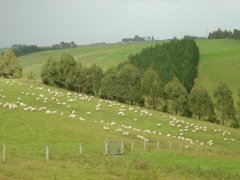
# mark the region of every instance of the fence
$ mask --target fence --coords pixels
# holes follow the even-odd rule
[[[126,142],[120,141],[104,141],[101,146],[102,151],[96,150],[92,151],[93,146],[91,143],[91,148],[84,149],[88,144],[81,144],[72,147],[71,151],[67,151],[61,150],[65,148],[61,148],[55,147],[58,145],[48,144],[44,145],[41,149],[43,149],[32,153],[34,157],[37,157],[46,161],[51,159],[55,159],[62,158],[64,161],[64,158],[68,159],[69,157],[73,159],[80,157],[85,154],[98,153],[104,155],[122,155],[132,153],[143,152],[163,150],[172,151],[191,151],[196,152],[200,150],[213,150],[209,149],[195,145],[186,148],[186,143],[182,142],[177,142],[179,143],[169,141],[167,142],[160,142],[158,139],[156,142],[138,141],[130,141]],[[19,146],[15,147],[9,147],[8,144],[2,144],[2,162],[5,163],[9,160],[10,157],[14,155],[16,158],[16,154],[15,152]],[[20,152],[18,157],[25,157]],[[28,147],[28,145],[23,145],[24,147]],[[12,153],[7,153],[10,151]],[[33,149],[35,148],[30,148]]]

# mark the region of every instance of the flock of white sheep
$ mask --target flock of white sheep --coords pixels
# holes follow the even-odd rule
[[[147,118],[154,116],[145,109],[138,107],[127,106],[113,101],[100,99],[97,103],[95,107],[92,111],[85,112],[85,114],[90,120],[93,113],[101,112],[103,108],[102,104],[105,103],[105,110],[115,107],[117,111],[115,115],[122,117],[130,123],[135,125],[129,125],[125,124],[123,122],[118,124],[114,121],[110,122],[106,122],[103,120],[100,121],[94,120],[95,123],[99,122],[102,126],[104,130],[108,132],[112,130],[124,136],[128,136],[132,135],[131,137],[147,142],[150,142],[153,136],[156,140],[159,136],[164,137],[171,138],[177,141],[184,143],[186,149],[195,144],[201,146],[207,145],[208,146],[213,146],[214,144],[212,139],[201,141],[197,139],[194,139],[194,134],[201,133],[206,133],[210,132],[209,128],[192,123],[186,122],[184,120],[180,120],[173,116],[167,116],[157,117],[158,121],[156,124],[153,120],[153,118],[149,119]],[[10,110],[14,110],[21,107],[25,111],[36,112],[43,112],[49,115],[52,114],[58,114],[62,116],[64,115],[64,111],[58,112],[47,107],[48,104],[51,104],[51,107],[60,106],[65,108],[61,108],[71,112],[66,116],[71,119],[78,119],[85,122],[86,118],[78,116],[76,110],[72,108],[72,103],[80,101],[91,101],[95,98],[93,96],[89,96],[79,93],[72,93],[70,92],[64,93],[55,89],[54,91],[49,88],[45,88],[41,86],[35,86],[37,87],[30,86],[31,91],[35,92],[21,92],[21,97],[18,97],[15,102],[11,103],[6,101],[7,99],[3,89],[0,89],[0,107],[9,109]],[[151,121],[155,123],[155,129],[156,130],[145,129],[141,129],[133,126],[138,126],[138,118],[143,118],[147,121]],[[214,129],[213,132],[216,133],[220,133],[222,136],[224,141],[234,142],[235,140],[230,137],[232,133],[219,129]],[[45,106],[35,107],[26,104],[23,100],[25,96],[31,97],[41,104],[46,104]],[[171,129],[173,129],[168,132],[175,132],[173,133],[166,133],[163,126],[166,126]],[[133,120],[129,120],[128,113],[135,113]],[[13,85],[14,81],[11,82],[7,81],[6,84]],[[19,86],[22,86],[22,83],[18,83]],[[1,102],[1,99],[5,101],[6,102]]]

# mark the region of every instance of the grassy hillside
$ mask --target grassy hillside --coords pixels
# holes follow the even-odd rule
[[[10,80],[0,79],[0,144],[6,143],[7,149],[7,163],[0,162],[0,179],[78,179],[82,178],[86,179],[187,179],[240,179],[239,165],[240,161],[240,131],[234,129],[181,117],[175,117],[155,111],[124,105],[55,88],[43,85],[36,81]],[[104,156],[104,140],[124,140],[125,152],[123,156]],[[49,147],[50,153],[50,160],[46,162],[44,158],[44,150],[46,143]],[[146,150],[143,149],[143,141],[136,136],[141,135],[149,140],[146,144]],[[129,133],[126,137],[115,129],[120,129]],[[79,155],[79,144],[83,145],[83,153]],[[75,119],[68,116],[72,113],[76,115]],[[17,105],[17,109],[12,109],[12,103]],[[104,130],[103,126],[111,128],[108,131]],[[125,116],[120,116],[118,112],[124,112]],[[130,149],[134,142],[134,152]],[[157,149],[157,141],[159,141],[159,149]],[[116,125],[110,125],[113,121]],[[2,154],[2,148],[0,148],[0,154]],[[97,106],[101,109],[96,110]]]
[[[227,40],[197,40],[197,43],[200,49],[201,54],[197,84],[206,87],[209,92],[212,96],[214,90],[221,81],[225,82],[229,88],[233,91],[233,96],[236,104],[238,98],[237,97],[238,90],[240,87],[240,40],[231,40],[225,39]]]
[[[75,60],[80,60],[83,64],[88,65],[95,63],[101,66],[105,70],[111,66],[115,66],[122,62],[126,60],[130,53],[136,53],[140,51],[145,47],[155,44],[157,41],[153,42],[149,42],[129,43],[125,44],[119,43],[114,44],[98,45],[93,45],[79,46],[78,48],[58,50],[45,51],[31,54],[24,56],[20,57],[20,62],[23,67],[23,73],[25,77],[29,70],[33,72],[34,77],[40,78],[40,74],[42,66],[46,62],[48,57],[51,56],[55,57],[57,60],[64,53],[69,53],[77,59]]]

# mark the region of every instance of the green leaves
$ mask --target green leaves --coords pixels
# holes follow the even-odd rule
[[[148,69],[144,74],[141,80],[141,89],[143,93],[144,96],[145,94],[145,102],[148,102],[150,105],[152,109],[156,109],[159,104],[161,98],[163,98],[163,94],[164,94],[163,90],[163,86],[162,82],[157,73],[157,72],[152,69]]]
[[[22,68],[19,63],[13,51],[9,49],[7,49],[0,57],[0,76],[2,76],[8,78],[18,78],[22,77]]]
[[[188,97],[187,99],[188,94],[186,89],[185,88],[178,79],[177,77],[173,77],[172,81],[166,84],[165,89],[165,91],[167,98],[169,101],[171,108],[174,112],[176,114],[180,113],[183,114],[187,107],[187,105]]]
[[[233,103],[232,93],[225,83],[221,82],[220,83],[219,85],[214,91],[215,107],[219,114],[220,114],[221,120],[221,125],[224,125],[224,121],[230,119],[235,119],[235,111]]]
[[[56,60],[52,57],[49,57],[46,64],[42,67],[41,76],[44,83],[50,85],[55,85],[55,83],[58,77],[56,66],[57,64]]]
[[[175,75],[179,80],[183,84],[189,93],[194,84],[194,80],[197,76],[198,67],[199,59],[199,50],[194,40],[191,39],[185,40],[172,40],[169,42],[161,44],[157,44],[153,47],[149,47],[142,50],[143,51],[134,55],[130,55],[128,58],[130,63],[135,65],[141,73],[144,73],[149,67],[153,67],[156,71],[162,80],[164,84],[169,82]]]
[[[207,90],[202,87],[197,87],[199,88],[193,88],[189,96],[189,107],[191,112],[199,118],[197,119],[208,118],[214,113],[214,107],[213,102],[209,95],[208,96]]]

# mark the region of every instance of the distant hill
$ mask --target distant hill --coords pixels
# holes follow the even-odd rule
[[[1,53],[7,48],[0,48],[0,53]]]

